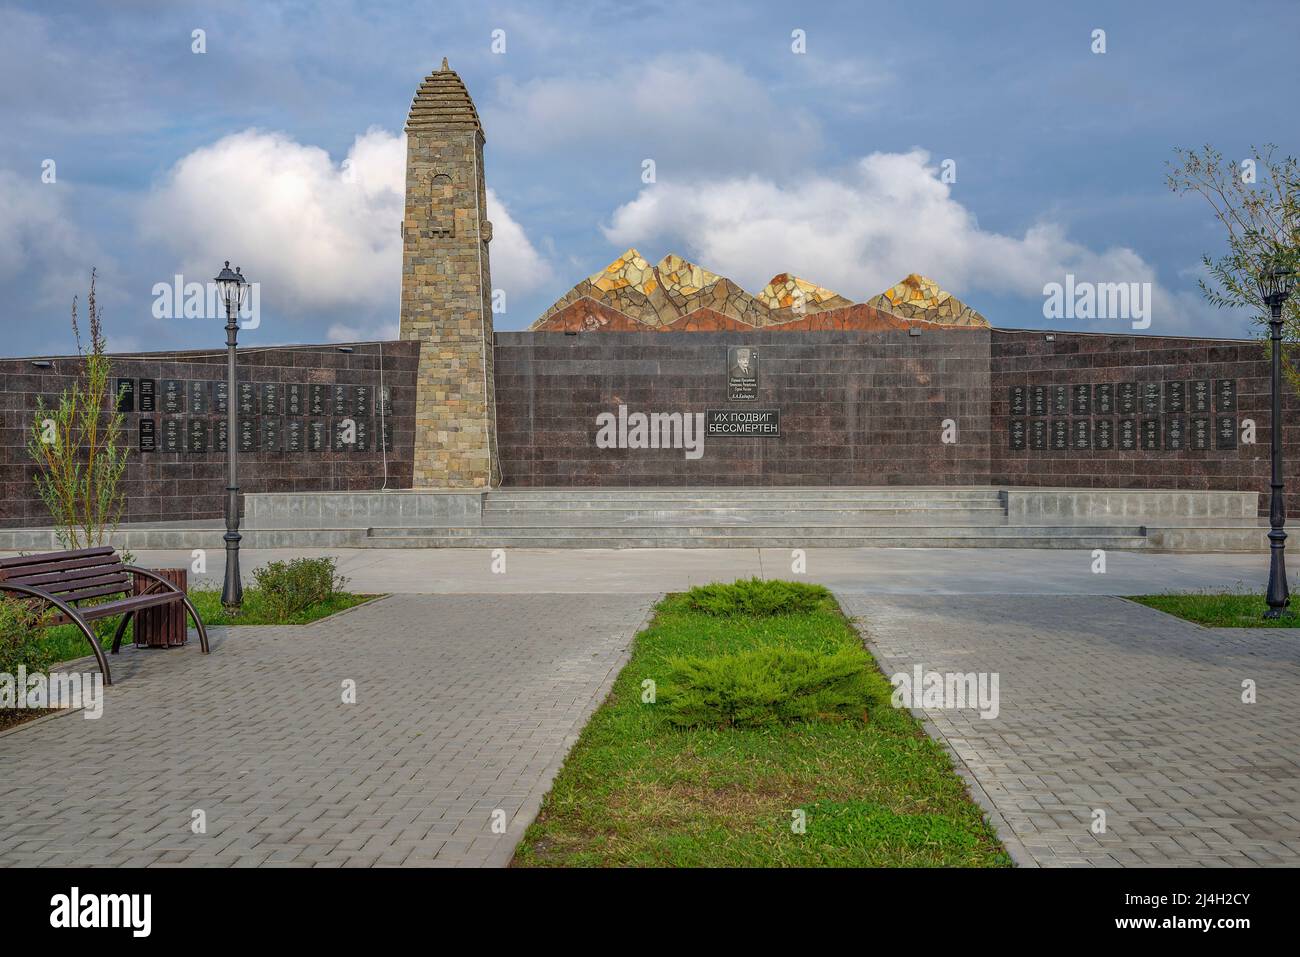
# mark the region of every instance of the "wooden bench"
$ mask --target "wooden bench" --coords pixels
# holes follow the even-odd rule
[[[36,554],[0,560],[0,590],[45,601],[56,609],[56,614],[45,623],[51,626],[73,623],[85,634],[100,667],[106,684],[111,684],[110,669],[102,648],[88,622],[122,615],[113,639],[112,652],[117,654],[127,625],[138,610],[179,602],[184,604],[198,632],[202,653],[210,652],[206,631],[197,611],[185,592],[152,571],[124,564],[112,546],[103,546],[77,550]],[[141,576],[153,581],[144,593],[132,595],[133,576]],[[125,595],[118,599],[82,606],[82,601]]]

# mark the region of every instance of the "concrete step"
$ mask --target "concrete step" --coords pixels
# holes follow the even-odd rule
[[[920,504],[934,502],[1002,502],[1001,490],[989,488],[902,488],[878,487],[856,488],[788,488],[733,487],[729,488],[676,488],[648,487],[644,488],[557,489],[553,488],[523,489],[498,489],[484,493],[485,504],[510,504],[544,502],[557,502],[583,504],[602,502],[638,503],[649,502],[683,502],[717,504],[765,503],[866,502]]]
[[[996,506],[910,509],[897,507],[886,507],[855,509],[846,507],[777,509],[765,508],[688,508],[684,507],[642,508],[485,508],[482,518],[483,525],[500,526],[626,526],[630,525],[663,526],[702,524],[727,524],[800,526],[807,525],[839,525],[908,524],[997,525],[1005,522],[1005,510]]]
[[[517,532],[493,537],[482,534],[471,537],[442,535],[375,537],[366,540],[369,547],[386,548],[771,548],[963,548],[1142,549],[1147,539],[1138,535],[1113,534],[1114,530],[1096,535],[947,537],[942,535],[919,536],[910,532],[904,536],[836,537],[771,535],[719,536],[705,534],[672,538],[626,535],[599,539],[525,535]]]
[[[476,537],[481,538],[524,537],[533,538],[580,539],[596,542],[609,538],[630,537],[671,541],[700,537],[725,538],[771,537],[792,540],[806,538],[833,539],[856,539],[922,537],[999,539],[1089,536],[1144,538],[1145,530],[1135,526],[1038,526],[909,524],[820,526],[816,525],[719,523],[715,524],[648,525],[633,526],[615,525],[558,526],[472,525],[374,527],[369,530],[367,539],[436,538]]]

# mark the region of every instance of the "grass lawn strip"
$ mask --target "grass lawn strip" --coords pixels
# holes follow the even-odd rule
[[[1237,592],[1233,593],[1205,593],[1132,596],[1130,600],[1189,621],[1209,627],[1274,628],[1300,628],[1300,616],[1289,607],[1279,619],[1263,619],[1268,606],[1262,594]]]

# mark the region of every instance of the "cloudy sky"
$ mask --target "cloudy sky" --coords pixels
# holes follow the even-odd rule
[[[249,345],[395,337],[398,311],[405,116],[416,85],[446,55],[474,96],[485,126],[494,285],[506,293],[497,329],[522,329],[578,281],[632,245],[653,262],[673,250],[756,291],[775,273],[790,272],[862,301],[913,271],[926,274],[1004,327],[1129,328],[1126,322],[1045,320],[1043,285],[1064,280],[1152,283],[1152,334],[1250,335],[1250,318],[1207,307],[1196,286],[1202,253],[1221,253],[1222,235],[1204,201],[1170,194],[1163,177],[1174,147],[1211,143],[1232,158],[1270,140],[1285,154],[1300,152],[1300,128],[1288,107],[1300,85],[1298,2],[1034,2],[642,3],[314,2],[45,2],[0,5],[0,355],[68,353],[68,305],[96,266],[111,346],[120,352],[220,345],[225,337],[213,320],[155,317],[155,284],[210,279],[227,257],[260,283],[261,326],[242,335]],[[1105,53],[1092,52],[1097,29],[1105,30]],[[655,183],[643,182],[645,160],[654,160]]]

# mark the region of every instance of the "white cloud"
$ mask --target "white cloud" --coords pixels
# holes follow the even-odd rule
[[[187,279],[207,280],[227,257],[261,285],[261,308],[269,316],[349,309],[397,312],[400,285],[405,174],[405,138],[376,127],[356,137],[344,160],[336,164],[324,149],[299,143],[284,134],[254,130],[232,134],[179,160],[146,202],[141,222],[144,233],[176,252]],[[490,259],[495,285],[522,295],[550,279],[549,267],[495,193],[489,190],[487,214],[495,226]],[[385,328],[342,322],[337,329]]]
[[[641,152],[634,159],[654,158],[661,183],[683,170],[716,169],[785,169],[807,158],[821,148],[820,126],[806,110],[776,106],[766,85],[737,66],[709,53],[664,54],[649,60],[627,61],[618,71],[582,76],[549,75],[520,84],[506,77],[499,82],[494,102],[484,109],[486,128],[492,131],[494,146],[531,153],[576,147],[590,153],[612,143],[625,154],[630,150]],[[641,176],[640,165],[631,165],[629,175]]]
[[[1025,298],[1041,308],[1044,285],[1072,274],[1081,282],[1153,282],[1155,302],[1153,332],[1193,331],[1179,317],[1207,314],[1195,295],[1173,294],[1157,286],[1154,268],[1135,251],[1120,245],[1096,251],[1070,239],[1062,225],[1041,221],[1019,237],[981,230],[974,214],[954,198],[949,185],[941,182],[927,152],[917,149],[904,153],[873,153],[860,160],[843,176],[811,174],[796,182],[779,184],[762,176],[655,185],[617,209],[604,233],[618,247],[637,246],[644,252],[673,249],[755,291],[777,273],[788,271],[860,301],[881,292],[911,272],[923,273],[963,299],[979,292]]]

